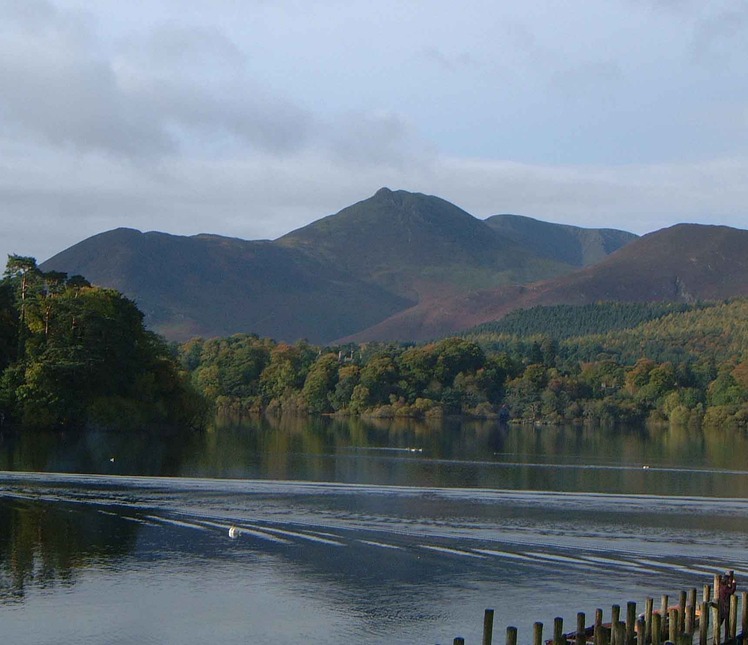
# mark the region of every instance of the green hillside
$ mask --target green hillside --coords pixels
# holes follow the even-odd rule
[[[537,255],[529,248],[500,235],[485,223],[452,204],[437,197],[382,188],[371,197],[280,238],[277,243],[285,247],[299,249],[320,260],[334,263],[338,267],[364,280],[376,283],[407,297],[442,290],[446,286],[475,289],[513,283],[524,283],[573,271],[572,265]]]
[[[567,225],[549,223],[527,217],[509,214],[501,214],[490,217],[485,220],[488,225],[503,237],[532,250],[539,256],[579,267],[595,264],[637,238],[635,234],[613,229],[589,229]]]

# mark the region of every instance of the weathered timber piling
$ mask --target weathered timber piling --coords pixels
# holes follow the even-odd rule
[[[492,645],[493,631],[494,613],[494,609],[486,609],[484,613],[483,639],[482,644],[485,645]]]
[[[730,598],[729,621],[728,628],[726,638],[733,640],[736,638],[737,634],[738,597],[733,594]]]
[[[578,612],[577,617],[577,627],[575,641],[575,645],[586,645],[586,629],[585,622],[586,618],[584,612]]]
[[[652,645],[662,645],[662,630],[663,616],[659,613],[653,614],[652,619],[651,636],[652,634],[651,641]]]
[[[627,604],[626,623],[626,640],[625,645],[632,645],[635,641],[637,614],[636,616],[636,602],[629,601]]]
[[[654,602],[653,598],[647,598],[645,602],[645,612],[644,616],[645,626],[644,643],[652,643],[652,631],[653,627],[652,624],[652,620],[654,609]]]
[[[709,601],[703,600],[700,606],[699,637],[699,645],[707,645],[709,618]],[[708,590],[708,585],[705,589],[704,597],[708,599],[709,595],[706,591]]]
[[[543,629],[543,622],[535,622],[533,628],[533,645],[542,645],[543,643],[542,635]]]
[[[566,645],[566,640],[563,634],[563,617],[556,617],[554,620],[553,641],[553,645]]]
[[[663,640],[667,639],[667,620],[668,616],[669,596],[666,594],[662,594],[661,600],[660,613],[662,617],[661,626],[661,637]]]
[[[637,614],[637,602],[627,601],[625,619],[621,620],[621,605],[611,605],[610,622],[604,622],[603,610],[597,607],[592,625],[587,625],[585,612],[577,612],[576,631],[564,633],[562,616],[554,619],[552,637],[545,641],[543,637],[543,623],[537,621],[533,626],[532,645],[695,645],[748,645],[748,592],[735,593],[735,579],[730,570],[724,575],[715,575],[713,585],[703,585],[701,603],[697,598],[697,588],[679,592],[677,605],[669,605],[670,596],[662,595],[660,609],[655,609],[653,597],[646,598],[643,613]],[[494,609],[485,609],[482,645],[493,645]],[[519,641],[517,627],[509,626],[506,631],[505,645],[518,645]],[[463,637],[456,637],[453,645],[465,645]]]

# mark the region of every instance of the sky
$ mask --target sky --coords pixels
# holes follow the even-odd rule
[[[480,218],[507,212],[578,226],[618,228],[642,234],[685,221],[748,228],[748,1],[733,0],[413,0],[0,0],[0,258],[12,252],[43,260],[92,235],[122,226],[185,235],[211,233],[247,239],[272,239],[368,197],[383,186],[440,196]]]

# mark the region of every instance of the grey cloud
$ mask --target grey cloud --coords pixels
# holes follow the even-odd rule
[[[400,167],[430,153],[425,143],[419,140],[411,126],[397,114],[389,112],[350,112],[337,117],[329,127],[329,131],[325,136],[330,151],[336,160],[361,166],[372,166],[381,165],[393,167]]]
[[[455,54],[450,54],[437,47],[429,47],[423,50],[423,55],[427,61],[429,61],[441,69],[448,72],[459,72],[466,69],[475,67],[479,64],[472,55],[465,51]]]
[[[552,77],[552,84],[566,94],[573,94],[590,90],[599,92],[602,86],[617,82],[623,78],[623,72],[619,63],[612,60],[600,60],[583,62],[575,66],[564,67],[555,72]]]
[[[745,51],[744,47],[736,47],[736,40],[742,40],[748,43],[748,7],[742,0],[738,3],[730,2],[722,5],[719,9],[710,11],[707,15],[696,22],[691,45],[691,51],[693,59],[699,62],[714,63],[724,65],[725,61],[736,54],[742,59]]]
[[[143,37],[129,39],[125,44],[128,58],[137,60],[141,64],[183,74],[192,72],[214,74],[220,74],[227,69],[231,72],[242,71],[246,59],[239,48],[217,28],[208,26],[200,27],[188,27],[165,24],[153,29]]]
[[[55,145],[68,145],[81,150],[136,157],[175,153],[194,138],[217,132],[233,137],[240,146],[282,153],[304,146],[312,119],[306,111],[260,87],[243,72],[239,50],[219,34],[209,29],[159,29],[136,56],[132,47],[114,58],[103,56],[87,24],[57,10],[47,3],[33,1],[33,11],[15,12],[0,30],[0,114],[7,125],[15,125]]]
[[[6,19],[0,27],[0,110],[6,122],[14,123],[57,145],[69,144],[82,149],[118,150],[126,153],[164,151],[171,148],[168,138],[154,126],[143,106],[124,99],[117,85],[117,80],[107,62],[98,57],[88,47],[90,40],[84,21],[73,15],[63,15],[48,3],[31,0],[26,11],[7,11],[16,8],[15,3],[4,3],[2,8]]]

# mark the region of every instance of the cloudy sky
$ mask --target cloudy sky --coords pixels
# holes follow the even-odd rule
[[[737,0],[399,0],[0,0],[0,258],[12,252],[44,259],[93,234],[121,226],[183,234],[207,232],[252,239],[276,237],[373,194],[381,185],[438,195],[482,218],[505,211],[575,225],[616,227],[642,234],[683,221],[748,226],[748,2]]]

